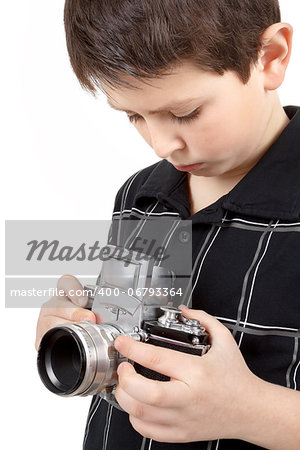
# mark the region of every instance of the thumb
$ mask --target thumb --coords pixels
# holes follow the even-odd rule
[[[77,278],[71,275],[63,275],[58,279],[57,286],[58,290],[62,290],[71,302],[75,305],[83,308],[87,305],[88,301],[88,297],[82,285]]]
[[[201,326],[204,327],[210,336],[211,343],[224,342],[224,340],[228,335],[232,340],[232,335],[228,328],[224,326],[221,322],[211,315],[202,310],[196,310],[190,309],[183,305],[182,304],[179,308],[184,316],[188,319],[194,319],[199,321]]]

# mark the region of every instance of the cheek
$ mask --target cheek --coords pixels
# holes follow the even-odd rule
[[[218,159],[223,156],[235,155],[237,151],[254,144],[256,137],[255,131],[257,118],[253,117],[246,109],[237,110],[233,108],[225,113],[218,115],[214,114],[203,121],[193,127],[193,131],[188,136],[190,148],[200,155],[214,159]]]
[[[229,155],[240,143],[240,139],[241,133],[239,125],[233,121],[214,121],[212,123],[200,124],[202,125],[194,128],[193,133],[190,133],[187,139],[188,147],[193,151],[204,157],[208,157],[211,159],[218,158],[223,155]]]

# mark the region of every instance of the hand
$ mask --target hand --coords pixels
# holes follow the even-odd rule
[[[162,442],[186,442],[227,438],[242,439],[244,429],[251,415],[256,413],[246,400],[259,393],[260,381],[248,368],[230,331],[213,317],[204,312],[182,308],[185,317],[196,319],[205,327],[210,335],[211,349],[201,357],[155,346],[145,343],[137,342],[128,337],[122,336],[116,339],[115,346],[122,355],[146,367],[171,377],[170,382],[162,382],[148,379],[138,374],[130,363],[125,362],[119,365],[118,372],[119,378],[116,393],[116,398],[120,405],[129,415],[131,424],[141,435]]]
[[[88,320],[96,323],[96,317],[94,313],[84,308],[88,300],[87,296],[80,297],[77,295],[70,295],[79,291],[83,291],[83,288],[78,279],[70,275],[64,275],[58,280],[57,287],[58,291],[62,290],[65,295],[61,296],[55,296],[43,304],[43,306],[40,311],[39,318],[37,323],[35,347],[36,347],[37,351],[42,337],[50,328],[63,323],[70,323],[84,320]]]

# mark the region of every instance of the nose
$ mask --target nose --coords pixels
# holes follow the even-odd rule
[[[163,123],[151,122],[150,124],[148,121],[148,130],[150,141],[150,145],[154,150],[158,157],[166,159],[175,152],[181,150],[185,148],[185,144],[184,140],[180,137],[176,131],[171,125]]]

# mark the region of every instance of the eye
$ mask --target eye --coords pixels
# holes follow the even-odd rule
[[[185,116],[175,116],[174,114],[170,113],[171,115],[171,120],[180,124],[184,123],[188,123],[197,118],[199,118],[198,117],[200,113],[201,107],[200,107],[193,111],[189,114]],[[132,123],[136,123],[143,117],[137,114],[135,114],[133,115],[127,115],[129,120]]]
[[[180,124],[184,123],[188,123],[197,118],[199,117],[201,107],[200,109],[200,107],[193,111],[189,114],[185,116],[176,116],[172,114],[171,119],[174,122],[176,122]]]

